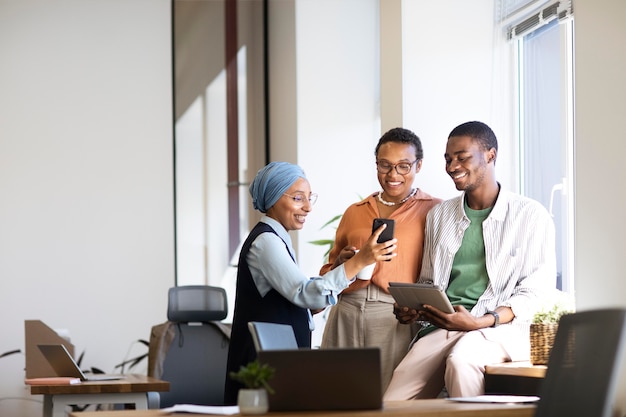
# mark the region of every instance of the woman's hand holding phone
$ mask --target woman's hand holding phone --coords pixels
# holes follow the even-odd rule
[[[376,221],[381,219],[375,219],[374,224],[375,228],[372,234],[365,244],[364,247],[369,247],[374,255],[375,259],[375,262],[382,261],[389,261],[394,257],[398,255],[395,252],[397,240],[393,236],[393,219],[389,222],[380,222],[378,225]],[[363,252],[364,248],[361,249]]]
[[[368,239],[359,250],[355,250],[354,256],[344,262],[344,266],[347,277],[354,277],[365,267],[380,261],[387,261],[398,255],[395,252],[397,239],[396,238],[378,243],[380,236],[388,225],[385,225],[378,228]]]
[[[378,243],[383,243],[394,239],[395,222],[393,219],[381,218],[374,218],[372,228],[372,233],[374,233],[378,230],[384,225],[386,226],[381,232],[377,240]],[[388,262],[392,259],[387,259]]]

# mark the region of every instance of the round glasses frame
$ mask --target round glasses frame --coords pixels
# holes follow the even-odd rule
[[[285,193],[283,195],[288,197],[292,199],[294,202],[296,206],[300,207],[304,205],[307,199],[309,203],[312,207],[315,204],[318,198],[318,194],[312,192],[308,198],[303,194],[298,194],[292,195]]]
[[[393,168],[400,175],[406,175],[410,173],[412,168],[415,163],[419,161],[419,159],[417,159],[411,163],[405,162],[401,162],[396,164],[392,164],[386,161],[376,161],[377,171],[382,174],[388,174]]]

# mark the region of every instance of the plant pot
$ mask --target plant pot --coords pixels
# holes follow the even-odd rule
[[[244,415],[263,414],[267,412],[269,407],[267,391],[263,388],[257,389],[247,389],[243,388],[239,390],[238,397],[238,403],[240,414]]]
[[[555,337],[558,327],[558,323],[543,323],[539,324],[533,323],[530,326],[530,346],[531,350],[530,355],[530,360],[533,365],[547,365],[554,342]]]

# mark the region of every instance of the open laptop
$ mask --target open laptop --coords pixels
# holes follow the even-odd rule
[[[259,361],[275,369],[274,377],[268,383],[276,393],[268,395],[270,411],[345,410],[382,409],[382,395],[380,353],[379,348],[339,348],[337,349],[313,349],[267,350],[258,352]]]
[[[85,375],[67,350],[63,344],[54,344],[50,345],[38,344],[37,346],[56,373],[60,377],[72,377],[79,378],[83,381],[93,381],[114,380],[123,379],[124,375],[98,374],[89,374],[89,376]]]

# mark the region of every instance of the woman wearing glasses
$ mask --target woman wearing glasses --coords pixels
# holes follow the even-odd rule
[[[337,295],[351,285],[357,272],[366,266],[379,261],[389,260],[395,257],[395,239],[379,244],[375,242],[383,229],[378,230],[371,238],[363,242],[360,252],[337,268],[319,277],[309,278],[299,269],[288,231],[301,229],[317,198],[300,166],[284,162],[272,162],[258,172],[249,188],[254,208],[265,214],[250,233],[242,246],[238,267],[235,304],[227,368],[227,372],[235,371],[257,357],[247,325],[248,321],[256,321],[288,324],[293,327],[299,347],[311,348],[312,319],[310,310],[319,310],[335,303]],[[237,393],[241,385],[229,378],[227,373],[225,389],[225,404],[236,404]]]
[[[322,267],[320,273],[327,273],[353,257],[370,238],[374,218],[389,218],[395,220],[395,236],[397,240],[397,255],[389,262],[377,262],[370,280],[358,280],[340,294],[338,303],[331,309],[325,327],[321,348],[338,347],[378,347],[381,351],[382,377],[383,390],[387,387],[395,367],[404,357],[415,330],[410,326],[398,324],[393,312],[394,300],[387,290],[389,282],[415,282],[421,268],[426,213],[440,201],[414,186],[415,177],[422,167],[423,151],[420,139],[411,131],[403,128],[394,128],[385,133],[380,139],[375,149],[377,177],[382,190],[374,193],[365,199],[348,207],[342,217],[336,232],[335,243],[329,255],[329,263]]]

